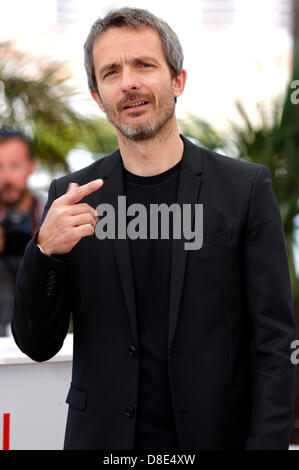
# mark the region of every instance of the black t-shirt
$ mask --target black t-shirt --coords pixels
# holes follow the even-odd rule
[[[168,365],[168,333],[169,299],[172,237],[173,223],[172,214],[169,218],[169,237],[161,240],[161,223],[159,218],[158,239],[150,239],[150,204],[159,204],[164,203],[168,206],[176,202],[179,177],[181,165],[181,160],[165,172],[152,176],[141,176],[133,174],[124,168],[124,179],[127,208],[134,203],[140,203],[146,207],[147,217],[147,239],[138,238],[133,240],[129,237],[132,260],[136,301],[139,341],[138,350],[140,363],[138,403],[136,418],[135,449],[151,450],[158,449],[179,449],[178,441],[170,389]],[[138,211],[134,216],[127,216],[127,224],[138,215]]]

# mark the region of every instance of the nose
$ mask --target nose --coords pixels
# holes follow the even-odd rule
[[[128,92],[130,91],[139,89],[140,87],[138,80],[137,74],[129,67],[124,67],[123,72],[122,70],[121,88],[123,92]]]
[[[14,182],[11,179],[7,178],[0,178],[0,188],[2,188],[8,185],[13,186],[14,186]]]
[[[10,172],[6,169],[1,169],[0,172],[0,179],[1,183],[5,183],[10,182],[11,178],[11,176]]]

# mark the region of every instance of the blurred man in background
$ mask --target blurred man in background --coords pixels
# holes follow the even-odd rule
[[[32,193],[27,187],[27,179],[37,166],[32,155],[30,142],[22,132],[4,129],[0,131],[0,336],[5,336],[10,333],[10,325],[13,309],[15,281],[17,270],[22,259],[25,247],[38,225],[44,205],[41,199]]]

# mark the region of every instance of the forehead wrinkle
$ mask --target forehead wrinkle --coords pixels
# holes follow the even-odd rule
[[[101,67],[97,57],[99,58],[112,48],[115,52],[118,48],[122,62],[124,60],[128,53],[142,58],[146,57],[156,61],[158,65],[162,65],[164,58],[167,62],[159,35],[156,31],[149,27],[143,27],[138,30],[132,29],[125,26],[121,28],[111,27],[96,39],[94,44],[93,51],[94,64],[96,68],[97,73],[102,74],[104,69],[106,70],[109,66],[119,66],[118,56],[115,61],[113,55],[110,62]]]

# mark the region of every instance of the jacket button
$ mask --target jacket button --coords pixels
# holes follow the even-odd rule
[[[130,407],[128,409],[127,407],[125,411],[126,415],[126,416],[131,417],[135,416],[134,415],[134,408]]]
[[[136,357],[137,351],[136,347],[132,345],[129,347],[129,355],[132,357]]]
[[[52,270],[48,272],[48,277],[49,281],[53,282],[56,278],[56,272]]]

